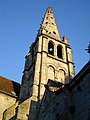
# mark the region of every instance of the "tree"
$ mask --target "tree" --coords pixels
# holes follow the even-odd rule
[[[87,48],[88,49],[84,49],[90,54],[90,41],[89,44]]]

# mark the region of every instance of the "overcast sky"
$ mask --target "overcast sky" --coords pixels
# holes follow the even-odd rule
[[[67,36],[68,40],[73,52],[73,61],[75,64],[75,73],[77,74],[80,69],[87,63],[90,58],[90,56],[85,50],[87,47],[90,40],[90,0],[0,0],[0,76],[3,76],[17,82],[21,82],[22,74],[24,66],[25,60],[25,56],[28,52],[30,44],[31,46],[32,41],[34,41],[42,19],[46,10],[48,6],[52,7],[58,29],[61,37],[65,35]]]

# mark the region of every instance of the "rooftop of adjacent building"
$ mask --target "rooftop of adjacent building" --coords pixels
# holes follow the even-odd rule
[[[76,85],[81,82],[84,77],[88,74],[90,74],[90,59],[85,65],[84,67],[83,65],[83,67],[73,79],[70,83],[69,86],[70,84],[71,89]]]
[[[1,76],[0,77],[0,92],[2,92],[11,96],[18,97],[19,96],[20,88],[20,84],[9,79],[5,78]]]

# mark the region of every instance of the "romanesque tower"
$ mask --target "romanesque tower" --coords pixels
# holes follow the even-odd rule
[[[72,52],[66,36],[65,36],[61,39],[57,28],[53,13],[51,8],[49,7],[46,11],[46,12],[43,18],[40,28],[36,37],[36,38],[35,42],[33,42],[28,53],[25,58],[26,58],[24,71],[23,72],[22,82],[21,84],[20,101],[18,109],[17,118],[19,120],[28,120],[26,119],[33,120],[37,120],[37,115],[39,110],[40,104],[40,103],[42,100],[45,90],[45,86],[47,83],[49,79],[54,81],[63,83],[64,84],[69,83],[69,82],[74,76],[74,65],[72,61]]]

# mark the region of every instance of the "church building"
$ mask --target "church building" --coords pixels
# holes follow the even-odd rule
[[[53,12],[51,7],[47,8],[47,9],[43,18],[35,40],[30,47],[29,51],[25,57],[25,64],[22,79],[21,85],[17,84],[18,83],[12,84],[14,86],[10,88],[10,92],[12,102],[5,108],[5,101],[3,101],[2,106],[4,106],[4,107],[0,108],[0,112],[1,116],[0,120],[90,120],[90,61],[83,67],[79,73],[75,76],[74,69],[74,64],[72,58],[72,50],[69,44],[68,45],[68,40],[66,36],[64,36],[61,38],[56,24]],[[1,86],[4,84],[2,83],[0,86]],[[3,86],[7,87],[8,90],[8,86]],[[0,91],[1,91],[1,87],[0,87]],[[1,96],[0,94],[0,98],[1,100]],[[5,94],[6,90],[4,93]],[[0,105],[1,106],[1,102]]]

